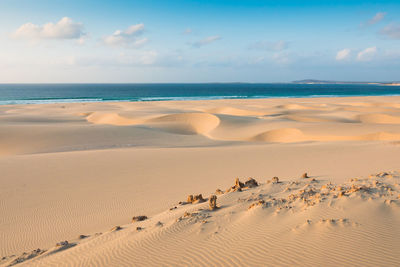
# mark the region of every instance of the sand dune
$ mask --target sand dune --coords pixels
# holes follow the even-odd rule
[[[167,115],[152,119],[147,121],[148,125],[162,129],[171,132],[179,134],[206,134],[217,127],[220,122],[219,118],[214,115],[206,113],[183,113],[181,114],[173,114]]]
[[[336,122],[341,123],[349,123],[358,122],[355,120],[353,120],[337,116],[323,116],[317,115],[313,116],[301,115],[286,115],[285,118],[293,121],[309,123],[328,122],[332,122],[332,123]]]
[[[138,124],[142,121],[123,117],[116,113],[102,113],[92,112],[94,113],[89,113],[86,117],[87,121],[91,123],[98,124],[105,124],[121,126],[126,125],[133,125]]]
[[[306,135],[298,129],[292,128],[283,128],[269,131],[262,133],[250,139],[250,140],[254,141],[258,141],[280,143],[290,143],[308,141],[333,142],[331,141],[395,141],[400,140],[400,134],[396,134],[385,132],[380,132],[362,135],[356,136],[349,136],[327,135]]]
[[[398,133],[387,131],[373,132],[373,128],[369,131],[360,131],[357,135],[353,132],[346,135],[346,126],[341,126],[343,130],[340,135],[333,135],[329,132],[314,134],[311,130],[305,135],[300,128],[281,127],[277,129],[276,124],[285,120],[306,124],[337,123],[396,124],[400,124],[400,117],[381,113],[367,113],[371,107],[388,108],[395,108],[396,104],[362,103],[350,103],[347,107],[365,108],[366,113],[355,115],[348,111],[342,112],[344,103],[340,104],[341,108],[338,108],[334,105],[312,103],[308,104],[297,104],[291,103],[277,106],[276,113],[269,111],[264,111],[249,110],[226,106],[209,109],[204,112],[191,112],[167,114],[150,118],[142,116],[135,119],[122,116],[117,113],[107,113],[89,112],[86,118],[88,122],[96,124],[106,124],[118,126],[137,125],[148,127],[170,133],[182,135],[204,135],[212,140],[221,141],[259,141],[275,143],[286,143],[307,141],[322,142],[347,141],[395,141],[400,140]]]
[[[302,110],[315,109],[312,107],[301,104],[287,103],[289,104],[285,104],[277,106],[277,108],[288,110]]]
[[[264,112],[260,111],[257,111],[247,110],[231,107],[221,107],[217,108],[214,108],[206,111],[209,113],[230,115],[239,116],[258,116],[265,115]]]
[[[264,266],[266,262],[274,266],[394,266],[398,263],[399,215],[398,195],[400,181],[396,172],[363,178],[366,173],[399,169],[400,111],[400,97],[361,97],[351,98],[276,99],[116,103],[79,103],[0,106],[0,166],[2,171],[0,193],[0,265],[19,263],[26,266],[156,266],[163,265],[178,266],[199,265]],[[188,194],[201,194],[205,199],[216,192],[218,209],[209,212],[207,202],[182,205]],[[258,187],[239,190],[231,188],[233,177],[255,176],[260,183]],[[149,220],[131,223],[131,217],[145,214]],[[310,171],[311,179],[297,179],[304,171]],[[266,182],[279,174],[281,183]],[[347,178],[359,178],[346,183]],[[220,194],[229,188],[233,192]]]
[[[218,126],[220,121],[216,116],[206,113],[188,113],[170,114],[148,119],[133,119],[122,116],[116,113],[98,113],[90,113],[86,118],[88,122],[95,124],[105,124],[118,126],[137,125],[145,125],[167,131],[168,132],[187,135],[188,134],[206,134]]]
[[[354,137],[354,140],[359,141],[395,141],[400,139],[400,134],[397,134],[385,132],[376,132],[378,133],[374,133],[358,136],[359,137]]]
[[[300,178],[284,181],[277,179],[267,180],[249,187],[244,183],[236,183],[232,192],[220,193],[217,198],[218,209],[210,210],[207,203],[193,204],[182,202],[168,210],[143,220],[115,227],[103,233],[91,234],[69,241],[60,241],[55,247],[48,249],[40,249],[18,256],[3,257],[2,262],[5,266],[19,263],[31,266],[70,266],[91,265],[114,266],[186,266],[190,265],[263,266],[266,262],[273,266],[303,265],[314,266],[397,266],[400,256],[397,252],[400,248],[400,230],[398,222],[400,221],[400,178],[398,172],[383,172],[364,178],[354,178],[343,184],[333,184],[317,177]],[[371,213],[380,215],[371,217]],[[353,249],[356,242],[358,249]]]
[[[362,114],[358,116],[358,120],[361,122],[366,123],[387,124],[400,124],[400,116],[393,116],[385,114]]]
[[[255,141],[274,142],[286,143],[295,142],[299,142],[307,140],[308,139],[304,136],[303,132],[298,129],[292,128],[283,128],[285,129],[281,129],[271,130],[260,134],[250,139]]]

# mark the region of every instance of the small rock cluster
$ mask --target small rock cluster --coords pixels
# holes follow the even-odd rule
[[[315,205],[328,199],[332,200],[345,197],[358,197],[371,199],[384,198],[384,203],[390,205],[395,203],[400,205],[400,194],[396,197],[397,192],[400,187],[397,183],[393,184],[389,183],[389,180],[384,180],[388,178],[393,179],[393,174],[391,173],[384,172],[378,174],[372,175],[367,179],[362,179],[354,178],[349,181],[351,182],[340,185],[336,185],[329,183],[322,185],[314,178],[306,182],[296,181],[283,183],[276,177],[267,182],[276,184],[279,183],[286,186],[282,192],[292,191],[286,197],[280,198],[267,197],[266,199],[260,197],[256,199],[252,196],[248,198],[248,201],[255,201],[247,208],[250,209],[260,206],[264,208],[272,207],[276,207],[276,211],[284,209],[292,209],[296,203],[302,203],[302,205],[296,205],[302,209]],[[306,173],[302,175],[302,179],[310,178]]]
[[[191,204],[204,202],[205,200],[202,195],[203,194],[198,194],[200,195],[188,195],[187,199],[187,203],[191,203]]]
[[[46,250],[42,250],[39,248],[27,253],[28,252],[23,252],[23,253],[8,264],[7,266],[12,266],[23,262],[33,258],[41,255],[46,252]],[[7,260],[7,257],[3,257],[2,260]]]
[[[122,227],[118,226],[113,227],[110,231],[115,232],[113,231],[118,231],[122,229]]]
[[[235,181],[235,185],[231,187],[225,191],[226,193],[231,192],[241,191],[244,189],[246,189],[256,187],[258,186],[258,182],[253,178],[249,178],[245,183],[243,183],[238,179],[240,178],[236,178]]]
[[[139,215],[141,216],[134,216],[132,219],[132,223],[140,221],[144,221],[144,220],[148,219],[148,217],[144,215]]]

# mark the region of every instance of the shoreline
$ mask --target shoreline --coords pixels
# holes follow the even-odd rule
[[[210,96],[188,97],[141,97],[143,98],[138,100],[124,99],[117,100],[89,99],[58,99],[61,101],[47,100],[0,100],[0,106],[30,105],[60,104],[69,104],[92,103],[125,103],[148,102],[160,102],[193,101],[207,101],[230,100],[254,100],[261,99],[259,100],[278,99],[309,99],[340,98],[348,98],[371,97],[399,97],[400,93],[396,94],[367,95],[320,95],[298,96],[257,96],[253,97],[241,96]],[[400,86],[400,85],[387,85],[390,86]],[[20,103],[13,103],[15,102],[22,102]]]

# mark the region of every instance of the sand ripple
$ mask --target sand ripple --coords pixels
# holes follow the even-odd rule
[[[315,177],[294,179],[287,181],[267,180],[255,187],[247,188],[241,185],[242,190],[219,195],[218,200],[219,209],[215,211],[207,210],[207,203],[179,205],[176,209],[168,210],[141,222],[125,225],[118,231],[110,231],[79,240],[66,241],[46,250],[36,250],[29,254],[6,257],[2,260],[3,265],[18,263],[22,266],[178,266],[263,266],[266,262],[273,266],[397,266],[400,256],[397,252],[400,248],[398,240],[400,236],[400,177],[398,172],[383,172],[364,178],[354,178],[345,183],[337,185]],[[138,232],[137,225],[144,229]],[[163,225],[156,224],[161,220]]]

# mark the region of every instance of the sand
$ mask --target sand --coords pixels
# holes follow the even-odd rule
[[[400,175],[400,97],[351,97],[344,98],[276,99],[116,103],[85,103],[0,106],[0,266],[14,264],[30,266],[241,266],[398,266],[400,246]],[[233,185],[237,176],[243,181],[252,176],[260,183],[257,187],[226,191]],[[187,196],[201,194],[206,202],[186,204]],[[217,208],[210,210],[208,199],[213,194],[217,196]],[[146,215],[148,219],[132,223],[132,216]],[[274,176],[279,177],[279,183],[271,182]],[[311,178],[300,178],[305,171]]]

